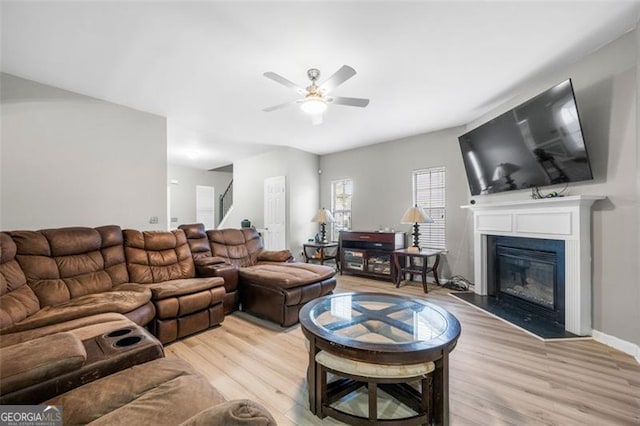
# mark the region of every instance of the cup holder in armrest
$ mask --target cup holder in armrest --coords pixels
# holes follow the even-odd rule
[[[115,345],[113,346],[122,348],[131,346],[136,344],[140,342],[143,338],[143,336],[130,336],[118,340],[113,344]]]
[[[122,336],[130,333],[134,330],[130,328],[124,328],[122,329],[115,330],[105,335],[105,337],[110,338]]]

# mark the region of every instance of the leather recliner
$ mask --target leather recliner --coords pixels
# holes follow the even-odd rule
[[[213,257],[207,236],[205,232],[204,225],[197,224],[195,225],[182,225],[178,228],[184,231],[190,248],[198,276],[205,276],[220,277],[224,279],[225,294],[224,299],[224,311],[225,315],[230,313],[239,309],[238,272],[238,267],[230,262],[225,257]]]
[[[223,302],[225,292],[223,279],[218,277],[196,277],[195,267],[185,234],[182,230],[168,231],[149,231],[123,230],[128,271],[131,279],[150,288],[157,313],[150,327],[155,336],[164,344],[221,323],[224,319]]]
[[[238,288],[242,310],[273,321],[285,327],[298,323],[298,314],[303,305],[309,301],[332,292],[336,285],[335,275],[336,271],[332,268],[320,265],[292,262],[293,258],[289,250],[273,251],[265,250],[258,232],[251,228],[215,230],[209,230],[205,233],[203,224],[180,225],[191,237],[188,241],[192,247],[200,247],[200,259],[203,269],[207,267],[206,263],[214,264],[221,261],[238,267]],[[203,251],[202,234],[207,236],[210,252]],[[211,254],[208,259],[202,253]]]

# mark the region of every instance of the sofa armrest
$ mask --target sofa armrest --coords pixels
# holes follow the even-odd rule
[[[196,259],[194,261],[196,272],[196,276],[201,277],[213,277],[217,276],[217,269],[231,263],[225,258],[217,256],[212,257],[204,257]]]
[[[290,250],[284,249],[286,250],[274,251],[264,250],[259,253],[257,259],[258,261],[277,262],[291,262],[294,258]]]
[[[224,284],[224,279],[217,277],[203,277],[197,278],[171,280],[146,285],[150,288],[152,295],[152,301],[156,301],[171,298],[194,294],[204,291],[210,290],[217,287],[222,287]]]
[[[240,426],[244,425],[259,426],[274,426],[277,424],[275,420],[266,408],[255,402],[250,400],[245,399],[243,400],[235,400],[218,404],[195,415],[180,424],[180,426]]]
[[[208,257],[203,257],[195,259],[194,262],[196,266],[205,266],[224,263],[229,263],[228,259],[223,257],[217,256],[206,256]]]
[[[50,379],[81,368],[86,361],[87,355],[84,347],[81,341],[70,332],[62,332],[2,348],[0,352],[0,379],[2,383],[1,394],[4,395]]]

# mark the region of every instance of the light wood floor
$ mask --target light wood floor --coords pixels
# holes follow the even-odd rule
[[[367,291],[397,293],[428,299],[453,313],[462,323],[462,334],[450,358],[450,407],[451,425],[640,425],[640,366],[632,357],[591,340],[543,342],[450,296],[445,289],[435,288],[426,296],[418,283],[407,284],[396,290],[391,283],[344,275],[338,278],[338,291]],[[178,357],[187,361],[208,378],[228,399],[249,398],[260,402],[270,410],[280,425],[339,424],[330,418],[321,421],[309,412],[305,377],[308,360],[300,325],[284,329],[241,312],[225,317],[223,325],[167,346],[167,357]]]

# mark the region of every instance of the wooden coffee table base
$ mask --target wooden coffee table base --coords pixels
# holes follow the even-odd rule
[[[350,424],[392,424],[397,425],[418,424],[449,425],[449,383],[448,374],[449,352],[454,349],[461,331],[459,321],[446,310],[423,300],[394,295],[375,293],[341,293],[321,297],[307,303],[302,309],[299,316],[302,330],[309,343],[309,363],[307,375],[310,411],[320,417],[330,416]],[[415,416],[403,419],[377,419],[377,398],[378,386],[416,412]],[[367,386],[369,403],[369,417],[360,417],[337,409],[335,402],[363,386]],[[327,372],[342,378],[327,384]],[[420,391],[411,388],[408,383],[420,380]]]
[[[322,376],[317,379],[322,390],[320,396],[320,411],[317,416],[321,418],[328,416],[351,425],[360,425],[377,424],[382,420],[386,424],[411,425],[432,424],[432,410],[431,391],[432,383],[431,376],[406,379],[406,383],[398,383],[398,379],[372,379],[360,377],[356,378],[346,377],[339,379],[330,383],[326,383],[326,373],[330,372],[337,375],[345,375],[341,372],[336,372],[320,367],[319,371]],[[417,413],[415,416],[389,419],[378,419],[377,412],[377,393],[378,387]],[[348,413],[333,407],[332,404],[363,387],[366,387],[368,392],[368,417],[363,417]],[[421,393],[407,383],[417,380],[421,380]]]

